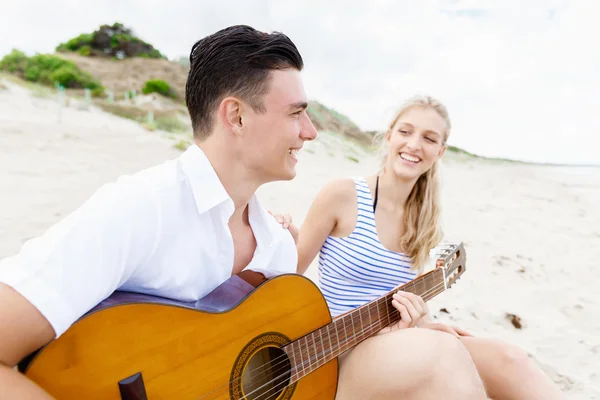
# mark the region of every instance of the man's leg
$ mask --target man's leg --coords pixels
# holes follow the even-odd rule
[[[488,396],[496,400],[535,400],[539,399],[550,400],[564,399],[565,397],[558,388],[528,356],[524,351],[516,347],[500,341],[476,337],[462,337],[461,340],[469,352],[484,383]]]
[[[467,351],[460,341],[446,333],[425,329],[409,328],[375,336],[365,341],[340,359],[340,373],[336,400],[400,399],[405,400],[429,399],[462,400],[487,399],[484,388],[475,366]]]

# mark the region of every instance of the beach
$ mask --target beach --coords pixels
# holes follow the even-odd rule
[[[597,290],[600,284],[597,264],[600,254],[600,168],[548,166],[482,159],[446,154],[442,163],[444,228],[447,239],[464,243],[467,254],[467,270],[455,286],[430,301],[429,307],[437,320],[464,328],[476,335],[501,339],[524,348],[565,392],[570,400],[600,399],[600,319],[600,295]],[[178,157],[181,153],[165,133],[147,131],[139,123],[75,104],[59,109],[56,96],[35,95],[25,88],[0,78],[4,88],[0,92],[0,258],[15,254],[27,239],[37,236],[81,205],[99,187],[123,175]],[[376,173],[379,159],[326,132],[300,152],[296,178],[292,181],[271,183],[259,189],[258,195],[264,207],[275,213],[290,213],[296,225],[300,225],[315,195],[331,179]],[[306,274],[317,281],[316,259]],[[510,315],[518,316],[522,325],[518,329],[511,321]]]

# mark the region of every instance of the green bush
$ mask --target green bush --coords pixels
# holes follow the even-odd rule
[[[65,43],[61,43],[56,49],[58,51],[78,51],[81,47],[88,46],[88,47],[92,44],[93,40],[93,34],[82,34],[72,39],[71,39]]]
[[[35,65],[32,65],[25,68],[24,72],[24,76],[26,80],[34,82],[40,81],[41,73],[39,66]]]
[[[75,51],[80,48],[85,46],[89,47],[92,44],[93,40],[93,35],[91,34],[82,34],[77,37],[68,41],[66,45],[67,48],[72,51]]]
[[[157,79],[147,81],[142,89],[142,93],[145,94],[153,93],[154,92],[162,95],[166,97],[175,97],[174,93],[168,83],[162,80]]]
[[[29,81],[52,86],[56,83],[58,83],[66,88],[89,88],[97,95],[102,93],[103,89],[100,83],[95,80],[90,74],[79,69],[75,63],[54,55],[42,54],[37,54],[31,57],[27,57],[24,53],[17,50],[14,50],[0,61],[0,70],[6,71],[21,77]]]
[[[28,57],[22,52],[15,49],[13,49],[11,53],[5,56],[0,62],[0,70],[3,70],[12,73],[19,71],[23,71],[27,65],[28,61]]]
[[[98,29],[91,33],[82,34],[59,45],[56,49],[59,52],[76,52],[81,55],[87,56],[112,57],[119,59],[130,57],[159,58],[167,58],[150,44],[137,37],[131,29],[126,27],[120,23],[115,23],[112,25],[101,25]]]
[[[88,56],[91,54],[92,50],[90,46],[88,45],[84,45],[77,50],[77,53],[84,56]]]
[[[62,66],[57,69],[50,74],[50,80],[54,82],[58,83],[66,88],[69,87],[77,87],[80,80],[76,70],[68,66]]]

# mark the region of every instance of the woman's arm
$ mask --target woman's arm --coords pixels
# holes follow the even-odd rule
[[[299,231],[297,244],[298,252],[298,262],[297,273],[304,274],[320,250],[328,235],[336,232],[344,220],[348,218],[349,205],[355,197],[354,181],[350,179],[340,179],[329,183],[318,193],[313,202]]]
[[[282,226],[290,231],[297,245],[298,257],[297,273],[304,274],[320,250],[327,237],[331,235],[344,235],[351,225],[354,226],[356,221],[356,193],[354,181],[350,179],[340,179],[328,183],[315,197],[300,229],[293,225],[289,214],[274,214],[275,218]]]

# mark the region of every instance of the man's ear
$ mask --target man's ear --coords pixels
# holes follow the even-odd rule
[[[236,135],[243,135],[243,130],[242,105],[241,101],[237,98],[233,97],[226,97],[221,102],[219,106],[219,118],[224,127]]]

